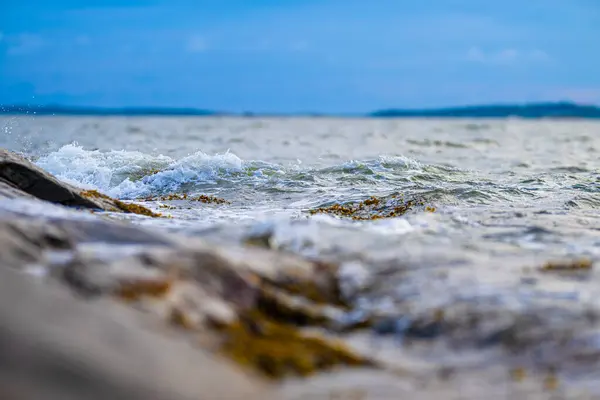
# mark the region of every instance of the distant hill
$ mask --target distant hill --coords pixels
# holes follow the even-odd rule
[[[214,111],[188,108],[150,108],[146,107],[118,108],[70,107],[72,106],[48,105],[37,105],[33,106],[13,105],[0,106],[0,114],[17,114],[40,115],[77,115],[100,116],[206,116],[223,114]]]
[[[527,118],[600,118],[600,107],[589,105],[581,105],[565,102],[559,102],[555,103],[534,103],[522,105],[491,105],[458,107],[437,109],[421,110],[411,110],[395,109],[379,110],[368,115],[374,117],[400,118],[405,117],[425,117],[460,118],[506,118],[510,117]]]
[[[506,118],[510,117],[525,118],[600,118],[600,107],[589,105],[582,105],[566,102],[557,102],[555,103],[535,103],[520,105],[482,105],[433,109],[388,109],[376,111],[366,115],[345,115],[349,117],[400,118],[428,117],[433,118]],[[212,116],[223,115],[257,117],[275,116],[279,117],[292,116],[318,116],[322,117],[342,115],[333,115],[310,113],[268,114],[247,112],[238,114],[191,108],[149,108],[145,107],[129,108],[107,108],[77,107],[54,105],[38,105],[34,106],[14,105],[0,106],[0,114],[25,115],[72,115],[105,116]]]

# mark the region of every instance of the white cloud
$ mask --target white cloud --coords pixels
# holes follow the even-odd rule
[[[8,54],[13,55],[20,55],[29,54],[34,52],[41,48],[45,43],[42,37],[36,34],[23,33],[21,34],[6,36],[6,40],[9,46],[7,52]]]
[[[551,60],[547,53],[541,50],[537,49],[526,51],[520,50],[513,48],[508,48],[497,51],[484,51],[478,47],[472,47],[467,53],[466,57],[468,61],[485,64],[498,65],[508,65],[525,64],[533,62],[545,62]]]
[[[209,46],[207,40],[203,37],[199,35],[192,35],[188,40],[186,45],[186,49],[188,52],[195,53],[199,53],[208,50]]]

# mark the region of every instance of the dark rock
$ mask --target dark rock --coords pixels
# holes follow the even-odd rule
[[[68,206],[77,206],[87,208],[103,209],[103,205],[85,198],[79,194],[79,190],[67,184],[60,182],[51,175],[24,158],[4,149],[0,149],[0,178],[24,192],[39,199]]]
[[[126,211],[131,212],[129,205],[97,193],[88,191],[90,195],[86,195],[86,191],[81,190],[57,179],[50,174],[35,165],[23,157],[4,149],[0,148],[0,196],[9,198],[24,197],[23,193],[42,200],[67,206],[118,212]],[[145,211],[150,211],[139,207]]]

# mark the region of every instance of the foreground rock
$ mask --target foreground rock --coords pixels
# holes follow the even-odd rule
[[[143,318],[144,316],[117,303],[108,301],[88,302],[78,301],[57,285],[41,284],[10,270],[0,268],[0,399],[90,400],[119,399],[196,400],[207,399],[270,399],[268,385],[232,365],[216,360],[213,355],[173,335],[168,336],[160,332],[161,327]]]
[[[95,191],[85,191],[59,181],[54,177],[21,156],[0,147],[0,198],[32,197],[53,203],[57,203],[66,206],[117,212],[131,212],[151,216],[160,216],[139,205],[128,204],[101,194]]]
[[[357,329],[363,326],[385,335],[385,319],[347,325],[352,309],[347,297],[341,295],[338,267],[268,250],[239,247],[220,248],[195,239],[151,233],[134,226],[91,218],[82,220],[32,218],[6,212],[0,218],[0,290],[0,333],[3,345],[0,375],[1,398],[105,398],[210,399],[263,398],[267,399],[348,398],[383,399],[401,397],[429,400],[439,398],[506,398],[507,394],[542,400],[557,390],[560,380],[544,370],[536,370],[536,360],[528,357],[546,339],[554,342],[562,328],[584,330],[591,322],[574,320],[555,326],[549,324],[552,315],[500,314],[475,308],[416,317],[404,332],[405,348],[381,335],[373,343],[371,334]],[[486,338],[485,350],[464,368],[448,368],[437,359],[427,360],[425,349],[438,338],[452,346],[465,340],[464,355],[470,354],[479,337]],[[521,363],[513,363],[502,348],[504,342],[521,353]],[[553,346],[557,358],[568,356],[568,350]],[[573,388],[558,391],[565,398],[573,398]],[[355,331],[349,337],[341,332]]]
[[[10,351],[4,364],[0,363],[0,382],[12,382],[5,389],[29,399],[45,391],[57,398],[141,398],[155,392],[166,399],[268,398],[265,379],[310,376],[320,371],[351,367],[375,367],[370,359],[351,350],[331,337],[338,317],[345,312],[335,283],[335,266],[311,262],[294,256],[253,249],[220,249],[195,239],[175,238],[171,241],[138,228],[91,219],[82,221],[37,218],[0,213],[0,246],[6,250],[0,253],[0,331]],[[129,241],[101,241],[115,236],[117,228],[128,230]],[[312,327],[329,333],[305,332],[301,327]],[[67,381],[58,382],[52,376],[69,376]]]
[[[111,222],[90,216],[78,216],[52,209],[49,203],[78,208],[158,215],[137,205],[126,204],[93,191],[83,191],[59,181],[24,158],[0,149],[0,197],[8,201],[19,199],[24,211],[5,209],[0,215],[0,276],[3,285],[0,289],[0,326],[5,356],[0,364],[0,380],[8,397],[39,398],[146,398],[193,399],[266,398],[264,379],[311,375],[318,371],[339,367],[374,366],[373,362],[323,334],[303,332],[301,328],[307,326],[331,331],[344,311],[335,277],[335,266],[259,249],[220,249],[200,241],[150,232],[122,222]],[[26,208],[42,209],[41,213],[29,213]],[[31,281],[19,274],[32,274]]]

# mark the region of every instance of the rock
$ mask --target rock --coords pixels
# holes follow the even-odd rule
[[[23,197],[22,192],[42,200],[67,206],[116,212],[129,212],[151,216],[160,216],[139,205],[125,203],[111,198],[96,191],[84,191],[59,180],[24,158],[5,149],[0,148],[0,197],[8,198]]]
[[[49,223],[66,231],[74,242],[79,244],[86,243],[93,243],[97,244],[102,243],[107,246],[114,245],[142,245],[146,246],[167,245],[173,245],[177,238],[155,231],[145,229],[141,229],[130,223],[122,221],[109,221],[98,219],[94,220],[90,219],[86,220],[54,219],[47,220],[46,222],[42,219],[37,219],[44,223]]]
[[[338,396],[378,398],[392,398],[394,393],[429,400],[471,384],[478,389],[464,398],[479,398],[489,389],[503,388],[510,367],[526,368],[531,377],[556,364],[568,373],[576,368],[592,371],[600,359],[595,333],[597,314],[554,309],[509,310],[495,304],[463,303],[438,309],[404,312],[381,316],[350,307],[340,292],[385,295],[388,286],[356,282],[344,289],[344,268],[272,250],[234,245],[220,246],[198,239],[163,233],[91,213],[69,210],[33,199],[52,212],[30,213],[3,208],[0,216],[0,398],[94,399],[109,398],[139,399],[267,398],[300,399]],[[450,355],[439,346],[442,341],[449,351],[493,351],[495,371],[479,370],[480,358],[461,366],[423,361],[431,349]],[[355,331],[366,328],[402,337],[401,348],[380,336],[371,346],[368,331]],[[457,368],[452,378],[438,378],[437,368]],[[17,271],[36,272],[37,277],[27,277]],[[354,326],[339,326],[341,321],[350,320]],[[277,383],[264,383],[265,376]]]
[[[89,400],[120,399],[194,400],[209,399],[270,399],[270,387],[260,379],[241,370],[222,358],[217,357],[174,334],[165,335],[143,315],[118,303],[110,301],[83,302],[74,298],[58,286],[34,281],[13,271],[0,267],[0,373],[0,398],[6,399]]]
[[[278,268],[282,270],[277,277],[282,282],[301,282],[296,288],[319,287],[308,278],[308,266],[296,270],[302,264],[292,257],[265,259],[249,257],[254,253],[247,254],[245,263],[236,263],[224,255],[227,251],[213,247],[202,248],[198,241],[198,248],[185,250],[175,247],[147,247],[130,257],[109,259],[91,254],[84,256],[78,253],[63,269],[60,278],[79,293],[93,297],[108,295],[151,313],[167,324],[209,337],[213,348],[219,353],[247,367],[271,378],[281,378],[298,375],[303,376],[337,367],[376,366],[369,358],[352,351],[331,337],[333,323],[336,313],[324,307],[317,306],[299,290],[296,294],[290,294],[285,285],[280,287],[269,273]],[[303,332],[303,326],[313,326],[330,331],[328,337]],[[306,274],[284,278],[285,271],[302,271]],[[287,259],[293,262],[289,265],[268,262]]]
[[[34,264],[40,263],[43,259],[45,252],[49,250],[63,250],[72,249],[73,245],[67,232],[59,227],[48,224],[44,224],[34,220],[18,219],[14,218],[9,220],[0,220],[0,258],[0,266],[5,267],[22,268]]]
[[[286,291],[290,293],[304,297],[316,303],[331,304],[344,307],[346,305],[341,296],[337,274],[339,269],[337,264],[309,260],[296,255],[255,247],[229,246],[225,248],[216,248],[208,245],[205,250],[217,254],[237,269],[247,270],[261,277],[265,283]],[[199,250],[195,241],[183,241],[178,245],[184,248]]]
[[[110,205],[92,201],[81,196],[79,190],[65,183],[60,182],[51,175],[24,158],[4,149],[0,149],[0,178],[6,182],[26,193],[39,199],[68,206],[76,206],[86,208],[93,208],[100,209],[111,208]]]
[[[169,240],[151,242],[153,236],[143,228],[104,221],[93,217],[80,220],[40,219],[5,213],[0,219],[0,247],[12,250],[0,253],[0,266],[29,271],[35,266],[36,275],[46,276],[51,284],[58,282],[71,288],[81,302],[100,302],[110,309],[112,304],[128,305],[140,311],[167,332],[181,331],[189,333],[189,338],[203,338],[203,347],[223,363],[228,358],[264,376],[278,379],[293,375],[307,375],[341,366],[374,366],[370,359],[352,351],[333,338],[332,326],[336,315],[343,312],[336,304],[335,266],[306,260],[296,256],[234,246],[218,247],[200,240],[173,235]],[[141,238],[148,235],[143,246],[105,242],[103,230],[115,230],[130,229],[128,236]],[[305,325],[329,331],[327,336],[304,332]],[[68,257],[48,257],[57,250],[68,253]],[[89,238],[82,240],[80,225],[84,225]],[[20,296],[15,296],[13,301],[20,302]]]
[[[133,225],[117,221],[112,222],[102,220],[98,218],[77,220],[24,216],[12,213],[0,214],[0,266],[20,268],[35,264],[48,264],[46,257],[51,251],[74,251],[76,245],[94,244],[96,250],[107,254],[111,254],[110,245],[118,245],[120,249],[130,246],[170,246],[174,242],[165,235],[138,228]],[[123,256],[117,252],[116,256]]]
[[[5,199],[28,198],[32,198],[34,197],[24,192],[8,182],[0,178],[0,199],[5,198]]]

